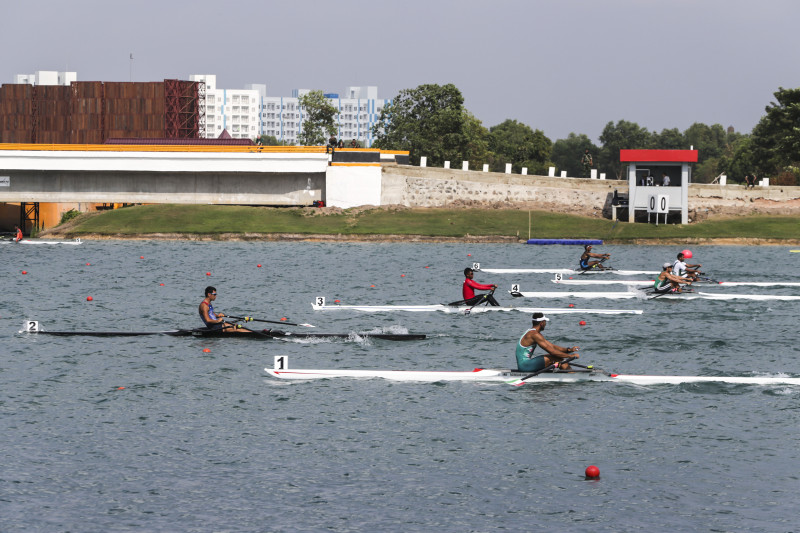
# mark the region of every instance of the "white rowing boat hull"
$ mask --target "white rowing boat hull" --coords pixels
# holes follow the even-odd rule
[[[608,270],[592,269],[588,270],[558,269],[504,269],[482,268],[478,271],[482,273],[497,274],[525,274],[534,273],[557,274],[579,275],[594,274],[613,274],[626,276],[629,275],[659,275],[659,271],[622,270]]]
[[[312,303],[312,310],[317,311],[335,311],[344,310],[366,312],[442,312],[450,314],[473,314],[489,312],[518,312],[529,313],[540,312],[548,314],[643,314],[643,310],[611,309],[593,309],[559,308],[519,307],[477,306],[472,308],[464,306],[457,307],[438,304],[430,305],[394,305],[372,306],[344,305],[319,305]]]
[[[645,298],[638,293],[633,292],[517,292],[511,294],[518,297],[531,298],[566,298],[613,299]]]
[[[653,293],[630,292],[518,292],[514,294],[519,297],[547,299],[570,298],[611,299],[644,299],[653,296]],[[700,292],[690,292],[686,293],[670,293],[662,295],[655,295],[660,299],[680,299],[687,300],[694,299],[727,300],[784,301],[800,300],[800,296],[790,295],[739,294],[723,294]]]
[[[338,378],[379,378],[396,381],[423,382],[457,381],[476,382],[509,382],[525,377],[531,373],[517,372],[506,369],[475,369],[471,371],[350,370],[322,369],[298,369],[276,370],[265,367],[265,371],[274,377],[289,380],[304,380]],[[643,385],[695,383],[717,382],[722,383],[764,385],[781,384],[800,385],[800,378],[776,376],[764,377],[708,376],[670,376],[607,374],[596,372],[590,373],[553,373],[541,374],[528,379],[525,383],[548,383],[593,381],[616,382]]]
[[[8,244],[31,245],[79,245],[83,243],[79,238],[71,241],[55,241],[33,240],[24,239],[17,243],[12,240],[0,240],[0,244]]]
[[[572,285],[613,285],[646,286],[654,284],[654,280],[606,280],[584,279],[566,279],[557,280],[555,279],[550,281],[555,284]],[[777,287],[781,286],[800,287],[800,282],[721,282],[713,283],[709,285],[720,286],[744,286],[767,287]]]

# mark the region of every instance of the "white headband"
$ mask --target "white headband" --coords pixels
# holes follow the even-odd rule
[[[544,322],[551,320],[547,317],[542,317],[540,318],[533,318],[532,320],[536,322],[541,322],[546,321]]]

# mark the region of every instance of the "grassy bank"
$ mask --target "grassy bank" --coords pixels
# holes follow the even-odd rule
[[[788,216],[752,216],[710,220],[690,225],[676,225],[632,224],[579,216],[539,211],[530,211],[525,210],[481,209],[385,209],[353,210],[328,214],[312,209],[285,209],[233,206],[185,205],[147,205],[114,210],[75,219],[69,225],[46,233],[74,237],[99,235],[124,237],[151,234],[205,235],[240,234],[374,235],[419,235],[435,237],[502,236],[522,239],[533,238],[592,238],[612,242],[705,240],[710,239],[751,239],[800,243],[800,218]]]

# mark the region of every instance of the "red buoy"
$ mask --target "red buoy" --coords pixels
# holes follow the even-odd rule
[[[579,323],[579,325],[584,326],[586,325],[586,321],[582,320]]]
[[[587,467],[585,471],[585,475],[586,479],[598,479],[600,475],[600,472],[598,467],[594,465],[591,465]]]
[[[212,274],[210,272],[206,272],[206,276],[210,276]]]
[[[693,256],[692,252],[690,250],[686,249],[681,252],[684,256],[685,259],[691,259]]]
[[[22,273],[20,274],[26,275],[27,273],[28,272],[24,270],[20,272]]]
[[[93,297],[91,296],[87,296],[86,300],[89,301],[93,301]]]

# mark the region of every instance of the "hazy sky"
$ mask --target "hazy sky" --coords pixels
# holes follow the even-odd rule
[[[429,83],[453,83],[464,94],[466,107],[489,128],[510,117],[542,131],[553,141],[574,132],[587,134],[595,143],[606,123],[626,119],[655,132],[669,127],[684,130],[694,122],[730,126],[748,133],[764,113],[778,87],[800,87],[800,0],[507,0],[481,1],[407,0],[390,2],[357,0],[305,1],[115,0],[0,0],[0,83],[11,83],[15,74],[47,70],[76,70],[79,81],[128,81],[131,76],[131,52],[133,81],[160,81],[166,78],[188,79],[190,74],[216,74],[219,88],[241,88],[248,83],[265,83],[270,96],[289,96],[295,87],[343,93],[347,86],[376,85],[381,98],[392,98],[401,90]]]

